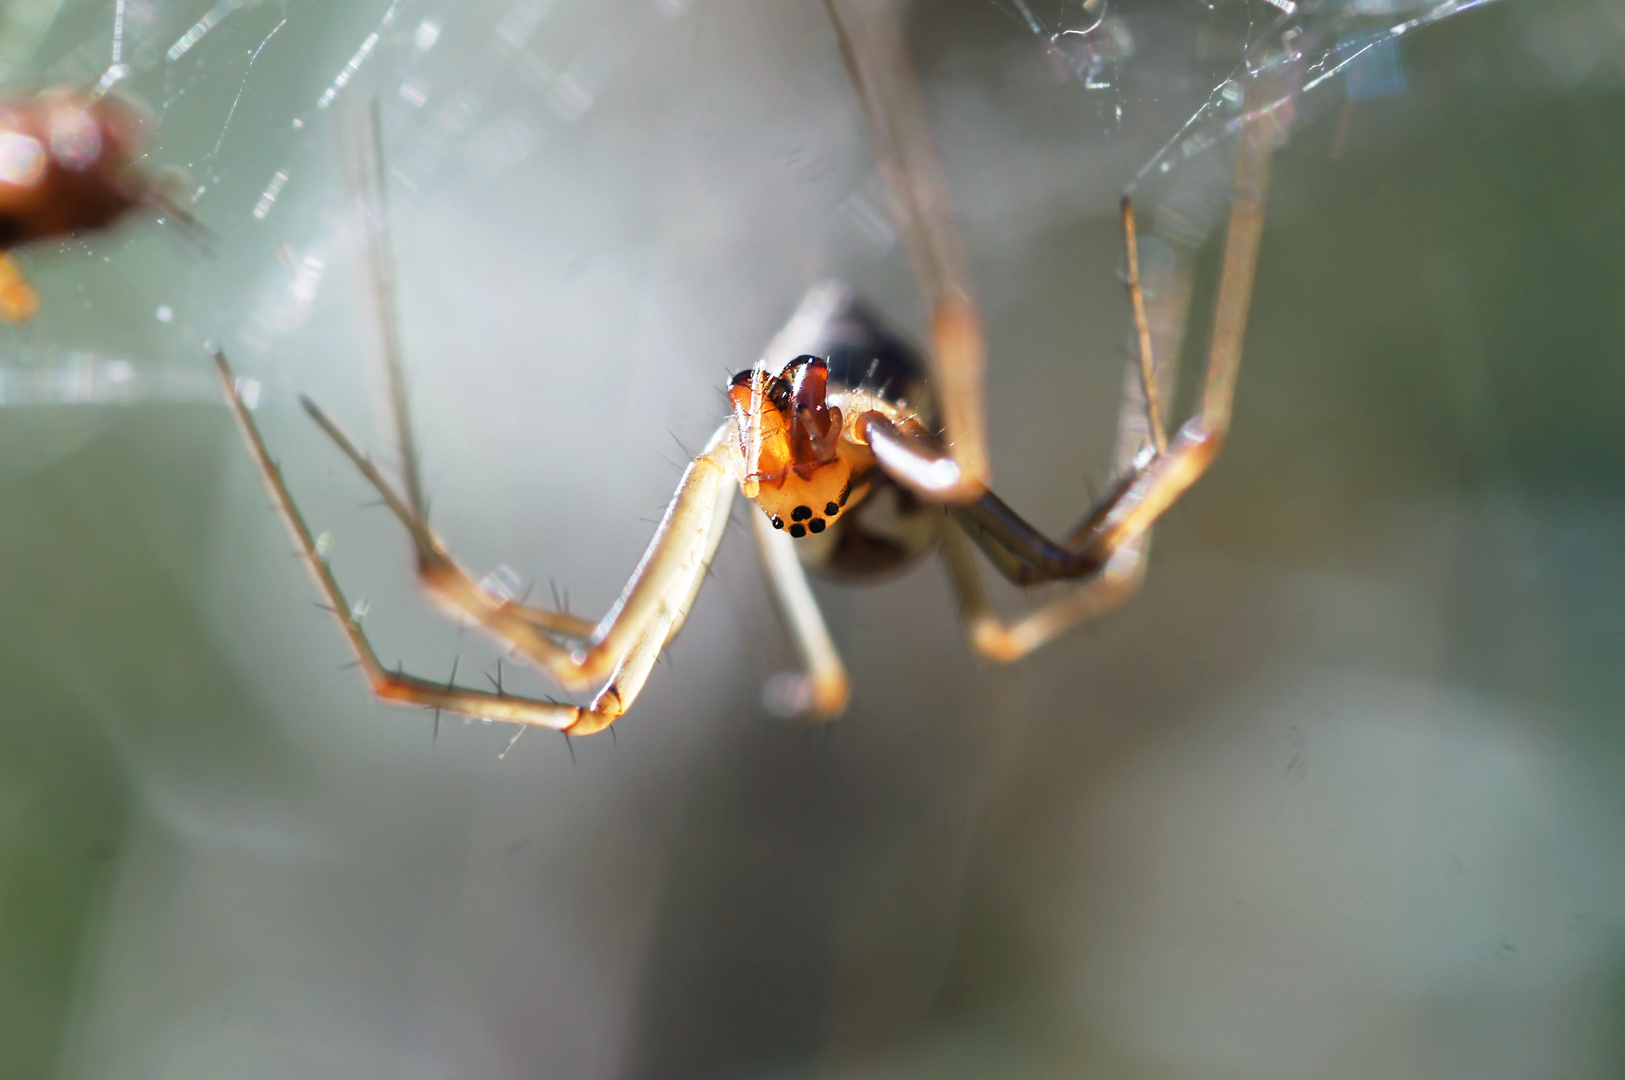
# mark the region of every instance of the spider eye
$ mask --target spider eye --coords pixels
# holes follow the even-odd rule
[[[840,507],[836,502],[831,501],[825,504],[825,514],[830,517],[834,517],[839,513]]]

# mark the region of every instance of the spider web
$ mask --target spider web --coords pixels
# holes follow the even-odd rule
[[[0,331],[0,399],[13,404],[210,398],[207,374],[175,359],[183,344],[223,335],[261,353],[305,325],[333,262],[349,247],[336,217],[329,113],[345,95],[380,93],[407,134],[392,145],[394,175],[409,189],[453,168],[497,176],[560,144],[560,132],[591,127],[601,102],[634,87],[653,56],[702,56],[732,10],[687,0],[641,0],[597,7],[566,0],[504,0],[459,6],[425,0],[387,0],[341,7],[308,0],[217,0],[165,5],[149,0],[24,0],[0,12],[0,84],[100,86],[148,103],[154,122],[148,165],[182,167],[198,214],[221,238],[219,256],[209,261],[160,230],[135,228],[29,255],[54,300],[36,328]],[[1300,126],[1346,103],[1407,92],[1404,44],[1416,32],[1492,0],[1294,2],[1290,0],[1136,3],[1125,0],[985,0],[1031,47],[1006,46],[1002,62],[1034,81],[1070,82],[1077,106],[1070,143],[1095,155],[1139,157],[1130,189],[1166,173],[1200,174],[1204,157],[1221,155],[1237,124],[1237,75],[1247,49],[1272,36],[1302,54],[1297,90],[1278,105]],[[836,227],[856,234],[851,250],[885,252],[895,240],[872,175],[854,183],[833,212]],[[786,155],[793,184],[846,180],[828,160]],[[1099,177],[1074,160],[1051,181],[1102,196]],[[1531,38],[1531,49],[1549,58],[1555,43]],[[678,63],[678,92],[695,76]],[[915,23],[945,17],[917,12]]]
[[[152,117],[145,166],[189,198],[216,241],[212,256],[150,222],[22,254],[48,303],[32,324],[0,328],[0,403],[11,406],[215,400],[201,345],[219,338],[276,401],[302,388],[362,394],[365,365],[317,362],[334,345],[352,354],[369,331],[353,324],[355,237],[337,169],[333,115],[347,100],[382,100],[392,199],[423,208],[397,215],[406,259],[407,318],[440,354],[520,356],[535,351],[539,325],[563,367],[445,367],[425,379],[435,396],[473,378],[484,407],[536,400],[564,439],[602,440],[602,422],[578,419],[653,407],[653,422],[697,441],[720,377],[749,363],[807,280],[834,272],[868,281],[895,310],[921,312],[897,255],[897,238],[819,8],[772,16],[718,1],[622,0],[607,6],[572,0],[383,0],[343,6],[312,0],[27,0],[0,11],[0,83],[97,87],[143,102]],[[1343,139],[1356,103],[1408,93],[1405,48],[1416,34],[1492,0],[1213,1],[985,0],[950,13],[921,7],[909,25],[971,244],[998,257],[1063,222],[1108,211],[1125,189],[1147,210],[1145,276],[1162,356],[1179,354],[1192,261],[1223,218],[1248,50],[1294,56],[1295,77],[1270,110],[1287,136],[1322,121]],[[1569,36],[1530,33],[1526,48],[1552,81],[1611,76],[1608,55],[1584,52],[1592,8],[1577,4]],[[455,327],[425,314],[443,302],[460,313]]]
[[[709,944],[676,924],[614,919],[625,896],[705,908],[752,931],[775,889],[660,893],[669,855],[654,834],[685,813],[676,787],[636,781],[569,785],[566,762],[539,774],[510,768],[507,780],[435,759],[459,786],[455,802],[424,800],[423,774],[406,774],[404,746],[429,743],[429,719],[365,709],[325,613],[312,611],[295,575],[262,573],[283,538],[232,438],[202,344],[218,338],[261,386],[261,416],[319,530],[332,528],[345,586],[357,600],[371,596],[371,627],[412,603],[399,534],[293,408],[296,390],[351,420],[378,398],[368,387],[352,213],[339,177],[334,112],[376,95],[381,106],[415,406],[435,516],[491,593],[549,601],[547,571],[568,583],[579,611],[605,610],[661,514],[681,463],[724,414],[716,387],[751,362],[809,282],[839,272],[919,328],[922,316],[820,6],[750,0],[10,0],[0,5],[0,77],[10,87],[107,85],[145,103],[153,116],[146,165],[184,169],[196,214],[216,235],[212,257],[153,223],[132,224],[25,256],[46,307],[35,323],[0,328],[0,418],[33,440],[22,468],[87,439],[120,406],[211,410],[215,439],[181,446],[228,453],[236,483],[226,524],[206,522],[238,547],[230,600],[209,609],[195,594],[222,584],[183,559],[123,560],[123,546],[85,543],[71,532],[125,526],[96,487],[63,514],[53,543],[113,568],[90,579],[113,583],[130,566],[177,598],[138,616],[129,613],[152,591],[110,597],[68,591],[78,604],[46,628],[12,618],[13,645],[38,637],[177,841],[120,886],[110,936],[121,948],[85,995],[159,1002],[153,1013],[102,1011],[82,1023],[106,1047],[109,1073],[164,1059],[175,1045],[241,1068],[247,1031],[332,1073],[368,1056],[387,1075],[637,1074],[608,1051],[637,1035],[632,1014],[661,991],[697,998],[759,966],[759,944],[722,956],[749,960],[719,975]],[[1250,48],[1301,52],[1293,94],[1270,104],[1291,152],[1313,145],[1319,154],[1359,134],[1362,110],[1405,101],[1417,76],[1407,57],[1417,36],[1449,34],[1483,3],[1353,0],[1336,5],[1262,0],[967,0],[950,14],[920,4],[909,26],[990,320],[1019,345],[1053,349],[1047,368],[1012,349],[990,360],[1000,482],[1026,507],[1057,490],[1058,458],[1106,462],[1103,446],[1074,448],[1079,395],[1065,372],[1098,367],[1102,429],[1111,424],[1124,358],[1116,350],[1127,322],[1121,288],[1112,280],[1118,196],[1131,187],[1147,218],[1142,256],[1159,357],[1176,357],[1228,197],[1241,104],[1238,76]],[[867,713],[829,740],[874,738],[866,719],[917,712],[941,729],[930,736],[973,758],[991,745],[947,727],[955,709],[980,710],[977,732],[1021,707],[1080,712],[1074,704],[1107,686],[1105,712],[1130,716],[1128,679],[1108,679],[1104,662],[1039,659],[1038,675],[991,676],[962,704],[944,670],[963,654],[934,574],[897,599],[828,597],[846,654],[883,675],[863,683]],[[644,715],[684,723],[627,725],[618,751],[606,740],[576,749],[588,763],[654,746],[670,765],[707,749],[725,691],[747,701],[780,639],[743,549],[724,552],[704,603],[749,596],[725,619],[696,619]],[[1564,3],[1559,16],[1534,18],[1505,53],[1477,58],[1484,81],[1521,91],[1615,82],[1621,77],[1617,0]],[[886,736],[904,752],[833,786],[826,768],[815,785],[841,844],[888,828],[917,850],[922,827],[940,830],[936,803],[901,823],[866,812],[887,799],[921,800],[927,769],[960,776],[934,743]],[[719,862],[754,873],[766,839],[789,851],[828,855],[815,876],[785,875],[821,896],[858,846],[807,848],[812,830],[760,793],[762,753],[737,755],[700,775],[749,794],[727,827],[767,813],[768,830],[679,863],[697,881]],[[1537,989],[1527,999],[1600,980],[1594,957],[1613,955],[1612,907],[1547,907],[1519,895],[1485,911],[1527,911],[1530,926],[1561,910],[1569,969],[1542,965],[1550,954],[1517,939]],[[1078,274],[1098,264],[1099,324],[1080,316],[1056,331],[1021,306],[1035,285],[1079,292]],[[414,639],[408,630],[379,634],[387,659],[425,674],[450,672],[454,629]],[[1525,801],[1532,769],[1469,745],[1470,768],[1455,781]],[[284,673],[274,700],[264,680],[219,691],[219,702],[176,694],[219,658]],[[1419,1029],[1483,985],[1435,960],[1414,1014]],[[56,699],[13,694],[14,725],[41,729],[64,756],[87,756],[54,713]],[[116,679],[88,669],[108,620],[136,648]],[[1617,608],[1596,576],[1570,572],[1598,614],[1573,622],[1617,634]],[[1046,236],[1095,239],[1085,258],[1041,268],[1029,256]],[[170,730],[203,748],[165,756],[151,742],[169,711],[202,718]],[[450,865],[495,866],[459,899],[435,883]],[[1128,639],[1158,664],[1149,679],[1177,678],[1163,653],[1167,626]],[[1044,876],[1097,874],[1045,836]],[[958,908],[911,908],[890,929],[978,918]],[[1199,677],[1224,689],[1265,666],[1251,653]],[[1087,672],[1074,695],[1027,691],[1065,666]],[[181,663],[237,618],[237,652]],[[479,837],[474,855],[432,844],[444,807],[452,830]],[[396,983],[440,1032],[408,1037]],[[290,811],[257,818],[258,785],[287,787]],[[268,732],[210,759],[221,726]],[[567,873],[589,881],[602,867],[656,867],[584,891]],[[1047,756],[1105,756],[1096,729]],[[1565,848],[1610,897],[1611,865]],[[1395,817],[1396,847],[1426,855],[1406,817]],[[1481,805],[1417,790],[1419,800],[1451,813]],[[731,746],[762,726],[756,715],[728,719]],[[1058,790],[1079,772],[1009,774]],[[354,799],[310,792],[319,773],[354,790]],[[824,945],[825,922],[794,922],[787,933]],[[522,786],[580,801],[503,801]],[[190,635],[164,636],[193,609],[211,613]],[[911,878],[921,863],[875,856],[857,867],[902,866]],[[678,959],[636,963],[647,939]],[[1486,840],[1473,874],[1504,865]],[[1151,799],[1120,816],[1167,820]],[[1050,1009],[1059,968],[1042,969],[1042,998]],[[1327,723],[1291,748],[1358,726]],[[1568,538],[1601,549],[1618,528]],[[920,1075],[962,1057],[950,1042]],[[1009,836],[969,816],[955,830]],[[355,715],[328,716],[329,702],[351,701]],[[828,763],[820,733],[805,758]],[[1262,759],[1268,750],[1243,742],[1235,753]]]

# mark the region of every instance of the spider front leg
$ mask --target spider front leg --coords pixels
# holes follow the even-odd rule
[[[942,551],[963,624],[973,648],[984,657],[1000,662],[1017,661],[1076,625],[1104,616],[1130,599],[1144,581],[1152,536],[1150,528],[1120,543],[1097,574],[1068,589],[1064,595],[1008,623],[996,615],[979,576],[964,525],[950,519],[943,528]],[[1131,199],[1125,196],[1120,207],[1126,274],[1135,331],[1136,356],[1127,363],[1112,468],[1118,477],[1132,476],[1147,454],[1167,451],[1162,404],[1173,392],[1173,369],[1181,332],[1170,320],[1159,323],[1154,332],[1142,286],[1136,226]],[[1182,319],[1190,291],[1189,274],[1178,274],[1161,286],[1156,307]],[[1008,579],[1027,581],[1032,568],[1003,546],[987,543],[984,552]]]
[[[891,196],[893,212],[928,309],[934,379],[939,391],[946,455],[934,455],[929,469],[918,469],[900,455],[892,455],[892,476],[929,502],[964,503],[983,495],[992,479],[985,418],[985,339],[941,164],[934,146],[923,100],[902,35],[902,5],[895,0],[825,0],[847,72],[862,104],[878,169]]]
[[[1120,438],[1120,452],[1139,443],[1146,458],[1135,462],[1119,485],[1063,544],[1048,539],[990,492],[964,505],[951,505],[943,539],[944,554],[968,632],[977,651],[995,660],[1016,660],[1078,622],[1102,614],[1130,595],[1143,579],[1151,526],[1210,466],[1227,437],[1262,228],[1270,152],[1278,132],[1266,108],[1249,113],[1242,126],[1236,176],[1207,362],[1197,409],[1170,441],[1162,436],[1160,410],[1161,390],[1139,278],[1138,246],[1132,206],[1125,197],[1123,215],[1128,281],[1140,352],[1138,378],[1130,381],[1119,426],[1135,438]],[[991,610],[966,543],[968,536],[1009,579],[1024,585],[1059,580],[1082,581],[1075,590],[1012,625],[1001,622]],[[884,470],[901,481],[945,473],[943,456],[917,435],[899,429],[877,413],[867,415],[859,426]]]
[[[566,685],[575,686],[609,676],[589,706],[581,707],[459,687],[385,670],[346,600],[238,392],[237,381],[222,351],[212,353],[232,412],[275,503],[352,648],[373,693],[381,699],[583,734],[601,730],[630,709],[660,652],[682,626],[726,525],[736,471],[728,450],[732,424],[720,430],[706,450],[689,467],[643,559],[610,613],[590,632],[579,620],[495,601],[462,570],[366,458],[316,409],[318,417],[407,526],[419,545],[421,581],[443,604],[480,624],[498,640],[533,659]],[[572,649],[541,629],[551,619],[558,636],[586,638]],[[425,545],[434,555],[423,559]]]
[[[774,528],[764,513],[751,514],[760,561],[803,673],[777,676],[768,695],[768,705],[776,712],[812,720],[832,720],[844,712],[850,696],[849,678],[810,588],[792,538]]]
[[[951,520],[945,523],[941,542],[943,555],[966,634],[975,651],[985,658],[1002,663],[1019,660],[1075,626],[1107,614],[1128,600],[1144,581],[1149,531],[1121,545],[1095,577],[1068,590],[1063,596],[1010,623],[1000,619],[992,608],[974,561],[970,545],[960,524]]]
[[[406,529],[415,549],[417,575],[424,588],[453,614],[473,614],[483,625],[500,629],[501,636],[528,655],[558,645],[557,639],[587,640],[596,625],[566,613],[537,608],[493,596],[456,563],[430,529],[413,494],[417,489],[412,474],[408,474],[407,496],[401,497],[373,462],[313,400],[301,396],[302,406],[372,485],[386,505]]]
[[[444,611],[474,622],[508,648],[532,660],[566,688],[578,690],[604,682],[587,709],[445,687],[384,671],[346,604],[242,401],[223,353],[214,353],[232,410],[278,506],[342,626],[376,695],[460,712],[560,728],[579,735],[599,730],[623,714],[641,689],[658,654],[681,628],[729,519],[731,488],[738,476],[728,423],[713,436],[705,451],[690,464],[641,562],[611,611],[598,624],[493,596],[458,564],[428,526],[408,408],[382,165],[381,128],[376,100],[364,111],[341,111],[344,176],[363,226],[371,303],[401,469],[403,495],[322,409],[306,398],[303,406],[378,492],[411,537],[419,582]]]

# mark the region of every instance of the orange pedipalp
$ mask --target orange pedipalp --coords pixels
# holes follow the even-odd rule
[[[738,426],[747,480],[751,482],[773,479],[788,468],[792,462],[789,427],[784,412],[777,402],[787,397],[789,387],[780,379],[758,368],[736,375],[728,391]]]

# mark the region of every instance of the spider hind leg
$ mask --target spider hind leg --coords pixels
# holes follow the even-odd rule
[[[1194,414],[1167,440],[1162,433],[1162,408],[1170,388],[1153,353],[1154,339],[1139,275],[1138,242],[1132,203],[1125,197],[1122,207],[1127,279],[1136,327],[1137,355],[1131,363],[1119,416],[1118,485],[1062,544],[1050,540],[990,493],[970,502],[948,507],[950,520],[943,533],[943,551],[963,619],[975,648],[986,657],[1004,662],[1022,657],[1077,623],[1102,615],[1129,597],[1143,581],[1152,525],[1210,466],[1227,438],[1262,230],[1270,155],[1280,133],[1276,120],[1260,102],[1270,100],[1262,75],[1250,75],[1235,176],[1206,362]],[[969,552],[973,541],[1006,576],[1020,584],[1073,580],[1079,583],[1062,596],[1010,625],[995,616]],[[870,436],[890,446],[892,457],[914,468],[929,464],[920,445],[878,425]],[[876,452],[884,468],[889,457]]]

